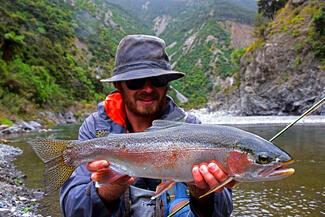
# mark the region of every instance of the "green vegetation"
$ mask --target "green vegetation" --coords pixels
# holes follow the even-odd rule
[[[298,6],[293,6],[289,3],[285,5],[280,3],[275,11],[277,15],[274,20],[269,20],[263,17],[275,18],[273,17],[267,16],[261,7],[261,3],[265,4],[268,0],[259,0],[259,10],[260,14],[257,15],[255,23],[255,36],[259,39],[245,50],[251,52],[264,44],[265,36],[270,37],[275,34],[287,34],[296,40],[294,47],[297,55],[294,61],[294,66],[297,67],[304,61],[300,53],[304,48],[306,53],[309,48],[315,55],[315,57],[319,59],[321,64],[321,68],[325,68],[325,13],[324,11],[325,3],[316,0],[312,0]],[[268,1],[270,2],[274,2],[273,0]],[[284,0],[283,2],[288,2]]]
[[[272,22],[275,17],[277,13],[281,13],[281,12],[285,6],[288,1],[289,0],[258,0],[257,2],[258,8],[258,12],[256,16],[255,15],[254,26],[254,35],[257,39],[257,41],[247,48],[247,52],[250,52],[263,45],[263,42],[266,38],[266,30],[272,28]],[[282,31],[286,31],[288,26],[284,25],[280,25]]]
[[[212,88],[212,83],[210,78],[213,76],[220,76],[224,78],[232,75],[239,70],[239,64],[237,60],[235,60],[235,56],[239,58],[239,54],[233,54],[233,49],[230,48],[230,33],[225,28],[222,23],[218,23],[213,19],[209,17],[203,24],[192,30],[190,35],[186,38],[182,38],[184,34],[177,33],[179,38],[175,41],[184,41],[192,39],[192,47],[188,44],[184,49],[184,44],[177,44],[168,50],[168,54],[172,54],[172,60],[177,62],[175,69],[179,71],[183,71],[187,74],[185,78],[175,82],[174,87],[189,98],[189,102],[182,106],[186,108],[196,108],[206,104]]]
[[[285,6],[288,1],[289,0],[258,0],[258,13],[260,14],[264,14],[262,15],[268,18],[273,19],[274,19],[275,15],[277,11]]]
[[[6,117],[2,117],[0,114],[0,125],[4,124],[5,125],[9,125],[9,126],[13,125],[13,122],[7,118]]]
[[[138,33],[153,34],[151,29],[153,17],[162,10],[171,14],[175,18],[161,36],[169,44],[176,42],[178,43],[167,51],[173,55],[172,60],[177,62],[175,69],[186,72],[186,78],[175,82],[174,86],[191,100],[184,106],[188,108],[198,107],[206,103],[213,86],[210,77],[217,76],[225,77],[234,75],[239,69],[238,63],[243,51],[234,51],[230,48],[230,36],[224,21],[229,20],[245,23],[252,23],[255,11],[233,1],[223,0],[214,1],[210,0],[191,5],[181,13],[179,7],[184,2],[174,1],[170,5],[157,1],[154,9],[144,15],[137,9],[133,12],[141,15],[131,17],[120,4],[112,4],[105,0],[76,0],[72,5],[70,1],[50,0],[40,0],[36,1],[24,0],[9,1],[0,0],[0,111],[5,111],[9,114],[31,116],[39,109],[46,109],[59,111],[70,106],[77,106],[75,102],[81,103],[85,107],[104,98],[104,95],[112,90],[112,86],[100,84],[99,78],[108,77],[113,69],[115,51],[119,41],[125,35]],[[196,34],[193,45],[184,51],[186,39]],[[132,5],[136,2],[122,1],[118,2]],[[5,119],[0,119],[0,123],[8,123]]]
[[[263,15],[264,14],[258,13],[255,18],[254,27],[254,35],[256,38],[260,38],[265,39],[265,31],[268,25],[269,21],[270,20]]]
[[[313,23],[310,29],[310,36],[309,41],[311,44],[313,48],[315,55],[320,59],[322,70],[325,70],[325,3],[323,3],[315,12],[312,19]]]
[[[14,2],[1,0],[0,11],[0,110],[13,114],[33,114],[36,109],[43,108],[53,110],[59,110],[72,105],[76,102],[94,102],[104,98],[105,91],[111,87],[103,87],[96,76],[108,76],[113,67],[115,50],[119,40],[126,34],[144,32],[144,28],[119,8],[109,5],[101,0],[97,0],[96,4],[89,0],[79,0],[72,6],[61,1],[41,0],[37,1],[19,0]],[[104,19],[109,8],[114,16],[114,21],[110,23]]]
[[[258,39],[245,49],[246,51],[246,53],[248,53],[252,52],[258,48],[262,47],[265,43],[264,39]]]
[[[231,58],[232,64],[236,65],[236,66],[239,70],[240,61],[241,57],[245,54],[246,50],[245,48],[242,48],[238,49],[233,50],[232,54],[231,52]]]

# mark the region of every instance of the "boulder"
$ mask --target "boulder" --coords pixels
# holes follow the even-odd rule
[[[75,118],[73,113],[70,111],[65,113],[64,112],[64,116],[66,123],[71,124],[77,123],[77,122],[76,118]]]

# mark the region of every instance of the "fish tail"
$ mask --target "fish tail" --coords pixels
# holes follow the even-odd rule
[[[64,159],[63,152],[67,149],[68,145],[72,143],[72,140],[62,140],[44,139],[40,138],[29,142],[35,152],[40,159],[44,162],[45,166],[45,192],[50,193],[55,191],[60,188],[63,184],[71,175],[75,168],[75,167],[66,163]]]

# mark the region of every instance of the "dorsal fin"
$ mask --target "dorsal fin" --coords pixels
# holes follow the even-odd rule
[[[159,130],[166,129],[168,128],[180,126],[184,124],[184,122],[177,121],[161,120],[154,120],[152,126],[150,128],[146,129],[146,131]]]

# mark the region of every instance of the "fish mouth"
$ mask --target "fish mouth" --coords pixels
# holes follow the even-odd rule
[[[295,173],[295,169],[293,168],[288,168],[287,165],[291,164],[295,161],[293,160],[288,160],[290,161],[283,162],[269,174],[267,175],[270,177],[287,177],[293,175]]]

